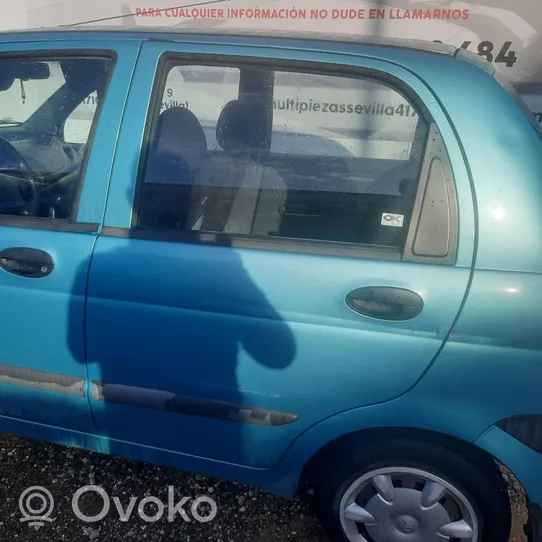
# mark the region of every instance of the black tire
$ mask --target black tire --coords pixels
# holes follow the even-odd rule
[[[349,542],[342,528],[339,517],[339,507],[342,496],[348,487],[363,474],[378,469],[390,467],[406,467],[424,470],[450,483],[467,498],[474,511],[480,525],[478,542],[507,542],[510,536],[511,524],[511,511],[507,487],[497,466],[491,459],[466,449],[449,447],[431,442],[404,438],[381,438],[368,441],[362,440],[351,442],[339,451],[328,453],[318,464],[316,475],[312,476],[311,484],[314,489],[313,504],[322,526],[332,542]]]

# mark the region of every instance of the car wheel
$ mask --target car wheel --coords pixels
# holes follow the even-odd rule
[[[506,485],[495,462],[473,453],[460,453],[450,448],[427,442],[410,442],[407,438],[359,442],[359,451],[348,451],[328,456],[318,470],[318,479],[314,481],[316,508],[322,524],[332,542],[507,542],[510,533],[511,515]]]

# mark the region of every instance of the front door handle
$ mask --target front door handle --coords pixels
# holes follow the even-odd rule
[[[345,300],[348,307],[360,314],[374,318],[385,320],[397,321],[408,320],[417,316],[422,310],[424,305],[421,296],[414,292],[406,289],[393,287],[364,287],[353,290],[347,295]]]
[[[0,251],[0,268],[12,274],[29,278],[42,278],[50,274],[54,268],[54,261],[50,254],[41,250],[37,249],[22,247],[13,247]]]

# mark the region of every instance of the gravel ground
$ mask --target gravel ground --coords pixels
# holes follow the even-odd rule
[[[129,461],[75,449],[0,434],[0,462],[1,466],[0,503],[0,541],[5,542],[36,542],[40,541],[57,542],[109,541],[210,542],[327,542],[312,514],[299,500],[288,501],[233,483],[212,479],[138,462]],[[37,528],[20,521],[19,496],[30,486],[40,486],[49,490],[54,499],[53,521]],[[104,488],[110,498],[110,510],[105,518],[94,523],[88,523],[77,517],[72,508],[72,497],[80,487],[94,485]],[[504,476],[508,479],[514,510],[514,527],[511,542],[523,542],[524,500],[521,490],[510,474],[505,472]],[[167,506],[160,519],[154,522],[143,521],[138,514],[139,502],[146,496],[156,497]],[[198,496],[208,496],[217,504],[216,515],[212,521],[198,522],[191,513],[191,505]],[[88,516],[100,514],[104,501],[96,493],[90,492],[80,497],[78,510]],[[168,520],[168,486],[175,488],[174,504],[178,504],[183,496],[190,498],[183,508],[187,516],[176,515],[173,521]],[[126,513],[132,496],[135,502],[130,517],[125,521],[120,520],[114,497]],[[156,504],[148,503],[142,511],[153,517],[160,510]],[[213,512],[207,505],[201,503],[196,510],[202,517]],[[29,502],[34,509],[39,509],[41,504],[37,497]]]

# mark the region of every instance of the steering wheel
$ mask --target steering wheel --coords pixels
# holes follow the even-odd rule
[[[15,214],[25,216],[37,216],[39,209],[39,190],[36,182],[31,176],[33,172],[23,155],[8,141],[0,136],[0,213],[5,214]]]

